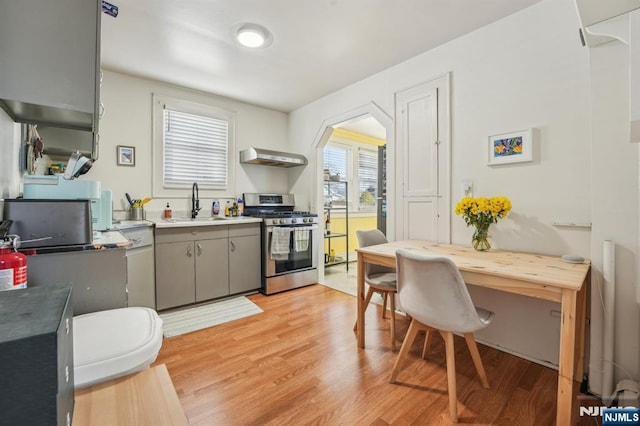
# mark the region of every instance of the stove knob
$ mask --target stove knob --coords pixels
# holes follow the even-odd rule
[[[297,223],[297,219],[296,218],[292,218],[291,221],[291,223]]]
[[[279,219],[279,224],[284,224],[285,222],[285,220],[283,219]]]

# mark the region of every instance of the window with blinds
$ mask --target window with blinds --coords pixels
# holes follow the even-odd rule
[[[330,175],[334,175],[339,174],[341,180],[346,180],[349,176],[349,155],[350,151],[347,147],[335,146],[331,146],[327,145],[323,151],[323,168],[329,170]]]
[[[370,210],[375,209],[377,196],[378,162],[377,152],[365,150],[358,150],[358,174],[359,202],[359,210]]]
[[[190,190],[193,183],[197,182],[202,197],[216,197],[235,196],[235,112],[216,105],[154,93],[153,98],[152,191],[152,197],[180,198],[185,195],[185,189]]]
[[[163,187],[168,188],[182,188],[189,187],[196,181],[200,188],[222,189],[226,188],[228,181],[229,120],[189,113],[165,107],[163,115]]]
[[[377,197],[378,161],[377,150],[373,150],[360,146],[351,146],[333,143],[329,143],[323,150],[323,168],[329,170],[329,174],[333,176],[339,174],[340,180],[349,182],[350,193],[349,197],[351,208],[355,210],[366,211],[375,210]],[[344,186],[335,186],[333,194],[327,194],[335,204],[345,200]]]

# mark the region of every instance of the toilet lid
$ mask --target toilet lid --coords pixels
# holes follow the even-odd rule
[[[162,343],[162,321],[153,309],[138,307],[130,307],[103,311],[86,314],[75,317],[73,323],[74,347],[74,379],[76,387],[85,386],[129,373],[145,367],[155,360]]]

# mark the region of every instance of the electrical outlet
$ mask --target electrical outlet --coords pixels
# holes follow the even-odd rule
[[[461,188],[463,196],[466,196],[473,197],[473,182],[470,180],[462,180],[461,184]]]

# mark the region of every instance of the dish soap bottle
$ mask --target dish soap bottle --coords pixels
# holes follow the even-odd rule
[[[242,198],[238,198],[237,201],[237,216],[244,216],[244,203]]]
[[[220,206],[219,201],[214,201],[212,207],[212,216],[214,217],[218,217],[220,212]]]
[[[166,207],[163,213],[163,218],[168,219],[172,218],[172,211],[168,202],[167,201]]]

